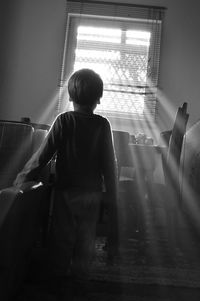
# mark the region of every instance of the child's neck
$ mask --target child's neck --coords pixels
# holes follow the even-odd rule
[[[93,114],[93,108],[92,108],[89,106],[81,106],[75,103],[74,104],[74,111],[87,114]]]

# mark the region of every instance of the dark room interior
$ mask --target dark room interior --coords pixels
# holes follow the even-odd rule
[[[0,301],[46,301],[83,300],[106,301],[112,299],[118,301],[151,301],[200,300],[200,187],[199,183],[200,169],[200,103],[198,99],[200,90],[199,79],[200,62],[199,57],[200,37],[199,32],[200,24],[198,0],[109,0],[70,0],[2,0],[0,5],[0,57],[1,61],[0,102]],[[54,235],[60,238],[58,232],[54,233],[58,193],[62,189],[65,201],[71,198],[78,199],[76,193],[82,193],[83,204],[88,192],[98,194],[98,209],[76,205],[74,210],[86,211],[86,216],[95,215],[93,252],[88,274],[79,278],[67,272],[63,275],[52,274],[54,260],[62,261],[62,255],[52,257],[51,250]],[[72,75],[81,70],[95,70],[100,87],[93,81],[88,93],[90,98],[95,94],[94,106],[78,102],[78,85],[74,79],[73,95],[69,87]],[[93,128],[85,127],[85,117],[89,119],[95,118],[94,127],[102,123],[101,134]],[[72,151],[76,154],[74,161],[59,160],[63,150],[68,154]],[[81,147],[87,151],[92,140],[101,142],[95,144],[96,155],[81,152]],[[66,183],[60,186],[59,173],[69,172],[65,177]],[[110,200],[116,184],[116,202],[114,207]],[[68,228],[69,235],[75,245],[78,240]],[[63,130],[67,123],[73,126],[73,132]],[[79,187],[79,168],[85,170]],[[63,146],[59,141],[67,141],[73,146]],[[70,117],[64,121],[64,116],[74,116],[71,124]],[[96,169],[102,172],[93,175],[91,171]],[[117,233],[117,252],[115,248],[115,233]],[[95,186],[96,176],[100,184]]]

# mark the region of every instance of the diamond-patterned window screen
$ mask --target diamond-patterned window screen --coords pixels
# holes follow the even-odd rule
[[[67,41],[64,65],[62,70],[64,75],[61,80],[61,84],[65,83],[65,78],[74,71],[83,68],[90,68],[99,73],[103,80],[104,84],[104,93],[100,103],[95,111],[114,116],[140,119],[155,120],[157,103],[156,94],[158,78],[161,29],[161,20],[152,17],[148,19],[134,18],[106,18],[102,16],[95,17],[91,15],[83,15],[79,16],[73,14],[68,17],[67,36]]]

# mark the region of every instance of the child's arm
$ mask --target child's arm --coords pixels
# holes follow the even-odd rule
[[[53,124],[47,135],[45,139],[39,148],[38,151],[35,152],[30,159],[26,164],[23,169],[17,176],[13,184],[16,186],[20,187],[24,182],[37,180],[42,170],[52,158],[55,153],[56,153],[58,145],[59,145],[61,137],[61,123],[60,116],[58,116],[58,117]]]
[[[103,156],[103,170],[106,192],[106,204],[108,211],[108,255],[113,256],[118,253],[119,239],[119,235],[118,230],[119,226],[117,204],[117,189],[118,191],[117,185],[118,181],[117,172],[117,163],[113,144],[113,140],[111,128],[109,122],[106,122],[104,128],[103,139],[102,144],[103,142],[103,150],[102,148]]]

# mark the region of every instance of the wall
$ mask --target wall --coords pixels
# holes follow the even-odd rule
[[[47,122],[52,120],[55,103],[54,96],[58,89],[62,51],[64,41],[65,15],[66,5],[65,0],[20,0],[16,1],[8,0],[3,0],[3,8],[4,14],[3,28],[4,32],[3,39],[3,48],[1,57],[3,57],[3,74],[1,82],[1,92],[0,119],[18,120],[22,117],[26,116],[30,117],[33,122]]]
[[[200,90],[199,78],[200,62],[200,57],[199,53],[200,45],[200,39],[199,30],[200,26],[199,9],[199,0],[175,0],[177,1],[170,0],[169,3],[163,29],[163,36],[161,58],[160,81],[159,85],[163,94],[164,94],[163,103],[159,105],[160,121],[161,124],[161,120],[170,126],[170,120],[166,120],[166,115],[163,109],[165,103],[172,104],[172,107],[176,107],[185,101],[188,102],[188,111],[190,115],[188,127],[195,123],[200,117],[200,104],[199,100]]]
[[[2,28],[3,32],[1,52],[2,66],[2,77],[0,83],[0,119],[18,120],[22,117],[27,116],[31,118],[33,122],[51,123],[54,117],[55,104],[57,96],[62,58],[62,49],[64,41],[66,0],[21,0],[15,1],[3,0],[3,12]],[[140,0],[135,1],[129,0],[130,3],[165,6],[167,9],[163,27],[161,56],[159,104],[159,114],[158,123],[151,128],[158,135],[161,130],[171,128],[176,108],[184,101],[188,101],[188,110],[190,114],[190,125],[199,119],[200,105],[198,99],[200,86],[198,82],[198,75],[200,68],[199,52],[200,42],[200,36],[197,30],[200,26],[198,7],[198,0]],[[117,123],[113,121],[113,126],[133,131],[133,127],[129,122]],[[168,115],[166,110],[170,111]]]

